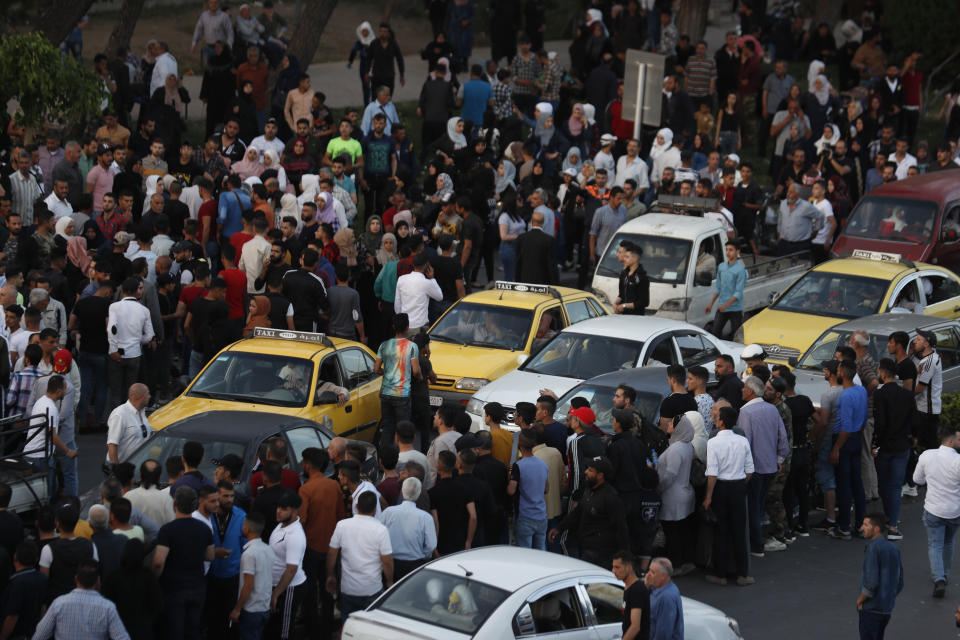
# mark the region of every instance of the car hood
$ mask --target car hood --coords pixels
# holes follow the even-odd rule
[[[494,380],[515,369],[520,365],[519,357],[527,358],[524,352],[501,349],[462,345],[436,340],[431,340],[430,345],[430,361],[438,378],[449,378],[457,381],[464,377],[479,378]]]
[[[181,395],[149,415],[150,425],[155,429],[160,430],[178,421],[196,414],[209,411],[247,411],[283,414],[298,417],[313,419],[318,421],[322,420],[322,409],[306,407],[279,407],[274,405],[250,403],[226,400],[192,397],[185,395]]]
[[[433,640],[440,638],[455,640],[467,640],[472,636],[447,629],[427,624],[408,618],[392,614],[378,609],[372,612],[362,611],[352,613],[344,625],[341,635],[342,640]]]
[[[812,315],[766,309],[747,321],[743,326],[743,343],[748,344],[758,344],[766,346],[780,347],[780,351],[768,348],[767,361],[786,363],[790,357],[800,357],[824,331],[844,321],[842,318]]]
[[[863,250],[901,255],[905,259],[916,261],[927,261],[933,243],[915,243],[904,241],[894,241],[878,239],[858,238],[841,235],[832,247],[832,253],[839,257],[850,257],[855,250]]]
[[[584,380],[583,379],[532,373],[521,370],[514,370],[506,375],[484,386],[475,394],[474,398],[483,402],[497,401],[506,407],[513,408],[520,401],[535,402],[540,393],[540,389],[550,389],[559,397]]]
[[[829,387],[829,383],[824,379],[822,370],[816,370],[795,368],[792,372],[796,376],[795,392],[799,395],[804,395],[808,397],[816,408],[820,408],[820,400],[821,396]]]

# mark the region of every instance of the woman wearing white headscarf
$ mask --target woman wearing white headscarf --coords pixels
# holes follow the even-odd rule
[[[662,128],[657,133],[655,141],[651,148],[650,157],[652,161],[650,177],[651,182],[659,184],[661,180],[664,168],[669,167],[675,168],[680,166],[680,154],[679,149],[673,147],[674,134],[670,128]]]
[[[397,239],[394,234],[388,232],[381,235],[380,245],[376,252],[376,260],[380,267],[382,267],[390,262],[399,260],[397,249]]]
[[[242,160],[231,165],[230,171],[240,176],[241,180],[245,180],[250,177],[259,177],[263,172],[265,168],[263,164],[259,161],[259,150],[253,147],[248,147]]]
[[[195,185],[183,187],[179,200],[185,204],[188,208],[190,217],[192,219],[197,219],[199,208],[203,205],[203,200],[199,192],[199,187]]]
[[[823,135],[814,143],[817,156],[829,145],[832,148],[840,138],[840,133],[838,125],[828,123],[823,129]]]
[[[693,552],[695,548],[693,537],[694,529],[693,517],[695,504],[695,494],[690,482],[690,471],[695,453],[693,445],[695,430],[690,420],[684,415],[670,429],[669,445],[658,460],[657,469],[662,504],[660,518],[665,535],[667,556],[679,570],[677,574],[682,575],[693,569]]]
[[[820,60],[814,60],[809,63],[807,76],[808,82],[808,91],[814,92],[814,80],[825,72],[825,63]]]
[[[285,192],[288,185],[286,172],[284,168],[281,164],[277,152],[272,149],[266,149],[263,154],[263,160],[264,174],[271,171],[275,171],[278,182],[278,187],[280,191]],[[261,173],[261,179],[265,179]]]

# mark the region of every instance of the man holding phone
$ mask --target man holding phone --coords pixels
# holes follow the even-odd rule
[[[404,313],[408,315],[410,327],[407,336],[415,335],[429,324],[429,303],[431,299],[438,302],[443,299],[443,293],[439,285],[433,277],[433,269],[425,252],[421,252],[414,257],[412,271],[398,278],[396,287],[395,308],[396,313]]]

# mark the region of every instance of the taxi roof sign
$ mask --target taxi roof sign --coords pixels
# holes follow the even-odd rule
[[[326,345],[330,343],[325,334],[321,333],[298,331],[261,327],[255,327],[253,337],[260,338],[290,340]]]
[[[898,263],[902,262],[902,256],[899,254],[866,250],[862,249],[856,249],[851,252],[851,257],[856,258],[882,262]]]
[[[551,295],[558,298],[562,297],[556,289],[548,285],[533,284],[517,282],[503,281],[496,281],[493,286],[494,290],[503,291],[512,291],[520,293],[528,293],[542,295]]]

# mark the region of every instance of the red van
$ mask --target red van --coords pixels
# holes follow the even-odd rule
[[[881,185],[866,194],[857,204],[832,248],[833,257],[849,257],[856,249],[897,254],[906,259],[936,264],[960,271],[960,170],[946,170]]]

